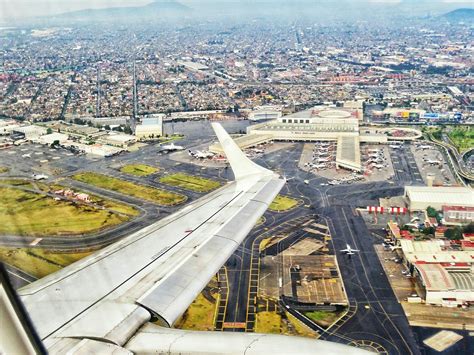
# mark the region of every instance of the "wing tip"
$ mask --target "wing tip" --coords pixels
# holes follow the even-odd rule
[[[247,176],[256,174],[267,175],[273,174],[275,173],[251,161],[242,151],[220,123],[212,122],[211,125],[219,141],[233,171],[235,176],[235,179],[238,180]]]

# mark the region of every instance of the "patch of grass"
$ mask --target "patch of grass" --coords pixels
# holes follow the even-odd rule
[[[0,166],[0,173],[5,173],[9,171],[9,168],[4,166]]]
[[[25,235],[34,236],[78,234],[83,234],[98,231],[128,221],[129,217],[117,214],[104,210],[63,200],[57,201],[50,197],[42,194],[6,187],[0,187],[0,234]]]
[[[13,186],[29,188],[34,188],[34,186],[32,184],[32,182],[25,179],[0,179],[0,184],[8,185]]]
[[[76,180],[102,188],[114,191],[121,193],[153,202],[161,205],[168,206],[175,205],[183,202],[186,200],[186,196],[161,189],[146,186],[132,183],[124,180],[92,172],[87,172],[74,175],[72,178]]]
[[[299,336],[315,338],[318,336],[318,333],[312,330],[299,321],[296,317],[287,312],[285,312],[289,323],[290,323],[294,330],[295,335],[299,335]]]
[[[470,127],[458,127],[454,128],[448,132],[448,136],[457,148],[461,152],[474,148],[474,128]]]
[[[184,138],[184,135],[176,134],[169,136],[168,137],[164,136],[158,138],[158,140],[160,143],[161,144],[167,143]]]
[[[176,327],[182,329],[195,330],[199,330],[203,331],[208,330],[214,330],[214,318],[216,303],[209,300],[210,296],[206,297],[204,296],[204,292],[199,294],[198,296],[188,308],[183,315],[179,321],[177,322]]]
[[[59,253],[40,249],[18,248],[0,248],[0,260],[17,268],[35,277],[40,278],[57,271],[66,266],[91,254],[91,252],[71,253]]]
[[[213,180],[181,173],[177,173],[175,174],[168,175],[159,179],[160,182],[166,184],[179,187],[193,191],[200,192],[208,192],[219,187],[220,183]]]
[[[255,332],[260,333],[295,335],[315,338],[319,335],[307,327],[289,313],[285,312],[283,316],[277,312],[262,311],[257,313],[256,318],[257,318],[256,323]]]
[[[121,172],[137,176],[147,176],[157,172],[159,169],[148,165],[142,164],[129,164],[131,165],[126,165],[121,168],[120,170]]]
[[[277,195],[276,197],[270,205],[268,209],[272,211],[276,211],[278,212],[290,210],[298,205],[298,200],[282,195]]]
[[[259,333],[263,333],[280,334],[281,332],[281,325],[282,317],[278,314],[274,312],[263,311],[256,314],[256,323],[255,332]]]
[[[304,313],[305,315],[319,325],[325,327],[329,326],[332,323],[338,318],[340,314],[337,312],[319,311],[315,310],[317,311],[308,312]]]

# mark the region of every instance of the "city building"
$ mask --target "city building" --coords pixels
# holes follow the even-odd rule
[[[136,141],[136,137],[132,135],[124,134],[116,134],[110,133],[112,134],[105,135],[100,138],[100,142],[111,146],[124,148],[129,146],[135,143]]]
[[[62,144],[68,140],[69,136],[65,134],[55,132],[53,133],[44,135],[39,138],[38,142],[42,144],[49,145],[53,144],[54,142],[58,142]]]
[[[452,206],[469,207],[474,208],[474,192],[471,188],[463,187],[437,187],[415,186],[406,186],[404,195],[407,201],[407,204],[410,211],[417,211],[424,210],[429,207],[433,207],[437,210],[442,210],[443,206],[449,205]]]
[[[18,133],[24,135],[24,139],[29,140],[36,140],[41,136],[46,134],[47,133],[47,129],[43,127],[35,125],[29,125],[25,126],[22,126],[16,127],[12,129],[12,133]]]

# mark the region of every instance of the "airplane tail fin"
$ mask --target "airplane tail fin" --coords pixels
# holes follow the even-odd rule
[[[258,165],[250,160],[242,151],[219,123],[212,123],[213,128],[221,145],[235,175],[235,179],[238,180],[250,175],[257,174],[270,175],[275,173]]]

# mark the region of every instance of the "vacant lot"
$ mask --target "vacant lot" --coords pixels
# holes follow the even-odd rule
[[[100,209],[63,200],[57,201],[49,196],[41,194],[8,187],[0,187],[0,234],[4,234],[38,236],[43,236],[77,234],[81,234],[93,232],[122,223],[130,219],[128,217]]]
[[[157,172],[159,169],[148,165],[142,164],[129,164],[131,165],[126,165],[121,168],[120,170],[121,172],[137,176],[147,176]]]
[[[91,252],[73,253],[64,253],[50,252],[40,249],[16,248],[0,248],[0,260],[17,268],[37,278],[41,278],[58,270],[84,257],[88,256]]]
[[[190,190],[198,192],[208,192],[219,187],[220,183],[216,181],[200,177],[188,175],[180,173],[176,173],[160,178],[159,182],[166,184],[179,187]]]
[[[178,204],[186,200],[185,196],[168,191],[134,183],[101,174],[90,172],[76,174],[72,177],[73,179],[102,188],[114,191],[121,193],[153,202],[162,205],[169,206]]]
[[[270,204],[269,209],[273,211],[278,211],[278,212],[282,211],[286,211],[291,209],[297,206],[298,204],[298,200],[282,195],[277,195],[273,202]]]

